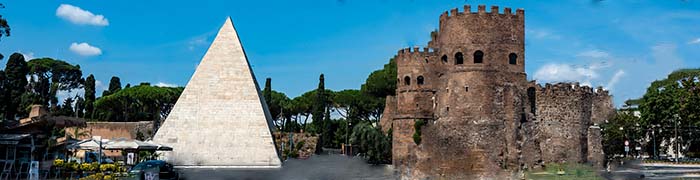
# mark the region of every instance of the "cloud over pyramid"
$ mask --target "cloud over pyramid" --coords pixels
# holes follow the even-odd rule
[[[271,116],[262,97],[256,80],[234,27],[230,18],[227,18],[175,105],[171,112],[153,138],[155,142],[164,144],[172,147],[173,151],[164,153],[166,159],[176,166],[188,168],[235,168],[258,167],[264,168],[281,166],[281,161],[277,153],[271,133]]]

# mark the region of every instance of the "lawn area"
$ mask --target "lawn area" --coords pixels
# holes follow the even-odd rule
[[[582,164],[554,164],[548,164],[543,170],[528,172],[525,173],[526,179],[549,180],[600,180],[605,179],[600,176],[594,168],[588,165]]]

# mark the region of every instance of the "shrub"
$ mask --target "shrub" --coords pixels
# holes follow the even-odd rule
[[[412,137],[413,137],[414,143],[419,146],[422,140],[421,135],[421,129],[424,124],[425,126],[425,121],[420,119],[416,119],[414,125],[414,133]]]

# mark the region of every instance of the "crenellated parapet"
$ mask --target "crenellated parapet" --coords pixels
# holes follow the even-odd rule
[[[478,5],[477,11],[471,12],[471,5],[465,5],[462,12],[457,8],[452,9],[448,11],[443,12],[440,16],[440,20],[441,22],[446,19],[451,17],[458,16],[472,15],[495,16],[493,15],[500,16],[513,16],[517,18],[524,18],[524,9],[520,8],[516,9],[515,14],[510,7],[505,7],[501,13],[498,6],[491,6],[490,11],[486,11],[486,5]]]
[[[601,87],[596,87],[595,89],[589,86],[585,85],[581,85],[577,82],[569,83],[571,82],[562,82],[554,84],[547,83],[543,86],[539,84],[537,85],[537,89],[539,93],[544,94],[551,94],[564,95],[579,96],[583,95],[594,96],[609,96],[609,91],[604,89]]]
[[[396,56],[397,64],[398,65],[406,64],[404,65],[412,64],[416,64],[427,63],[426,60],[430,60],[431,56],[435,56],[436,54],[436,50],[431,48],[426,47],[422,48],[418,47],[415,47],[411,48],[405,48],[398,51]]]

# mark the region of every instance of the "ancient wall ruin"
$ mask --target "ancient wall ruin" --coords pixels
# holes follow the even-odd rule
[[[494,5],[487,13],[485,5],[479,5],[476,12],[471,12],[471,6],[465,5],[464,12],[454,9],[439,16],[439,30],[431,33],[431,40],[425,48],[407,48],[399,50],[395,58],[397,63],[397,95],[388,97],[384,116],[381,123],[384,129],[393,128],[393,163],[403,178],[413,179],[434,178],[438,177],[452,179],[488,178],[510,176],[515,172],[523,169],[536,168],[546,163],[557,162],[595,163],[602,162],[599,128],[594,128],[594,122],[603,122],[613,110],[611,98],[606,91],[569,83],[541,86],[533,81],[528,81],[525,73],[524,32],[524,12],[521,8],[514,12],[509,8],[504,8],[503,13]],[[421,127],[421,143],[415,142],[413,136],[416,131],[415,122],[420,120],[427,123]]]

